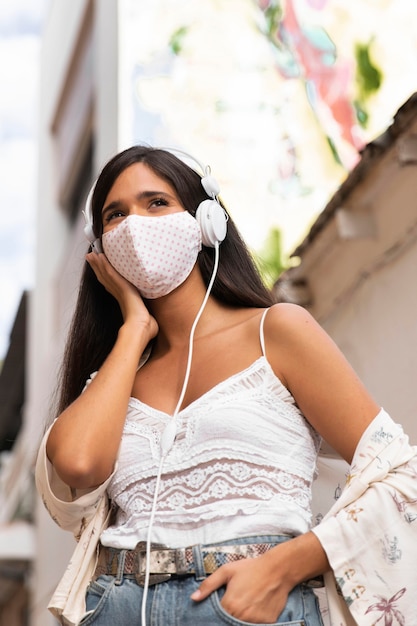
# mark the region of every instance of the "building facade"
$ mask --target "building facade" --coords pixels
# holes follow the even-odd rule
[[[36,288],[23,299],[1,377],[4,399],[1,423],[6,427],[13,425],[18,432],[5,431],[3,441],[9,436],[17,437],[11,450],[3,450],[0,480],[2,507],[0,518],[0,624],[7,626],[51,626],[57,622],[47,610],[47,604],[66,567],[74,546],[74,539],[55,525],[36,496],[33,477],[34,461],[41,436],[53,415],[53,399],[68,326],[77,295],[77,289],[87,245],[84,239],[82,209],[87,192],[98,169],[117,149],[117,2],[95,3],[89,0],[75,0],[70,2],[51,2],[42,43],[39,136],[39,171],[37,225]],[[16,368],[16,362],[25,363],[24,371]],[[22,338],[18,333],[23,321],[25,332]],[[19,371],[18,384],[9,385]],[[20,546],[11,553],[7,546]]]

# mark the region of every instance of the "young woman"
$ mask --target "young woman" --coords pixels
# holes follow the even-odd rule
[[[386,608],[408,616],[415,598],[415,581],[401,592],[408,561],[393,563],[381,556],[382,548],[368,536],[382,505],[388,534],[407,542],[415,526],[403,518],[404,509],[416,505],[416,455],[399,428],[369,395],[336,346],[304,309],[288,304],[273,304],[233,223],[217,200],[217,184],[206,171],[203,178],[171,152],[137,145],[116,155],[103,169],[88,200],[86,232],[91,242],[64,361],[58,417],[44,437],[37,463],[37,488],[56,523],[73,532],[80,543],[49,607],[64,624],[124,625],[281,624],[320,626],[322,621],[313,588],[323,573],[330,581],[333,571],[347,601],[333,613],[334,624],[373,624]],[[355,469],[339,505],[320,525],[311,530],[311,490],[321,436]],[[353,502],[358,513],[349,514]]]

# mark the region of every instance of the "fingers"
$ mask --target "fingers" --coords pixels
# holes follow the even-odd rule
[[[117,274],[116,272],[109,262],[106,256],[102,253],[98,254],[94,252],[91,252],[86,255],[86,260],[90,266],[93,270],[97,277],[100,282],[104,283],[107,277],[113,278]]]
[[[227,568],[223,566],[217,570],[207,578],[203,581],[198,590],[197,590],[191,595],[191,599],[197,602],[205,599],[214,591],[227,584],[229,577],[227,572]]]
[[[224,565],[203,581],[199,588],[191,595],[191,599],[197,602],[204,600],[212,593],[221,587],[227,587],[221,600],[221,604],[224,610],[230,615],[245,622],[260,624],[275,623],[285,606],[289,591],[288,585],[283,583],[280,578],[274,579],[263,563],[263,556],[252,559],[245,559],[232,563]]]
[[[90,253],[86,255],[86,260],[93,270],[98,280],[104,287],[118,302],[122,312],[123,318],[126,321],[129,315],[145,317],[148,318],[149,314],[138,291],[135,286],[119,274],[113,267],[103,253]]]
[[[133,285],[121,276],[113,267],[103,253],[98,254],[93,252],[86,255],[86,259],[101,284],[113,295],[117,298],[120,294],[121,290],[128,288],[130,289],[134,289]]]

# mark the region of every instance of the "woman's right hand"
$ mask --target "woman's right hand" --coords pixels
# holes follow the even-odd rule
[[[156,321],[150,314],[144,303],[140,294],[136,287],[117,272],[110,263],[104,253],[99,254],[92,252],[86,255],[86,259],[99,281],[112,296],[118,301],[122,314],[125,323],[133,319],[136,324],[141,324],[149,325],[149,340],[155,337],[158,331],[158,326]]]

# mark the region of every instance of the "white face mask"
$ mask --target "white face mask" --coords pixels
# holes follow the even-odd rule
[[[184,282],[191,272],[196,262],[202,243],[200,227],[195,218],[186,210],[162,216],[147,216],[129,215],[122,222],[102,236],[103,250],[112,266],[125,278],[135,286],[143,297],[153,299],[166,295]]]

